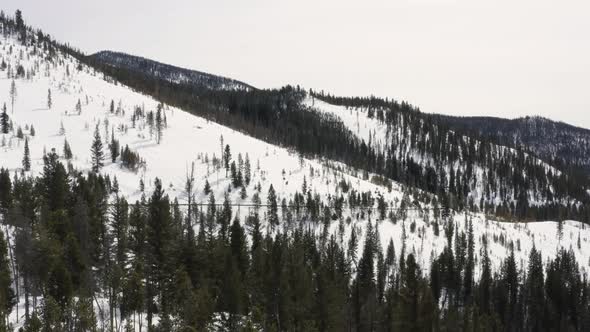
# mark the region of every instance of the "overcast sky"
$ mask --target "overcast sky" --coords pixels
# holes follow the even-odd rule
[[[295,84],[340,95],[375,95],[409,101],[424,111],[460,115],[487,115],[513,118],[528,115],[540,115],[590,129],[590,1],[502,0],[370,0],[356,1],[334,0],[241,0],[186,0],[100,0],[96,1],[76,0],[3,0],[0,7],[11,14],[20,7],[27,23],[41,28],[61,41],[66,41],[88,53],[106,49],[126,52],[181,66],[239,79],[260,88],[278,87],[287,84]]]

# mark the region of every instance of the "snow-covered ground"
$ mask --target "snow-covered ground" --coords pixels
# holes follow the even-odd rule
[[[394,183],[392,190],[362,179],[361,175],[338,163],[322,160],[302,159],[297,153],[269,144],[176,108],[165,106],[167,124],[159,145],[143,119],[137,121],[133,129],[131,118],[135,108],[155,111],[158,102],[104,77],[67,56],[61,55],[50,64],[41,53],[32,54],[32,47],[26,48],[12,39],[1,40],[0,57],[13,69],[20,64],[27,70],[36,69],[30,78],[16,79],[17,95],[12,113],[9,90],[12,80],[7,77],[7,70],[0,71],[0,103],[6,102],[13,125],[13,132],[0,135],[0,166],[15,172],[22,169],[24,140],[16,137],[17,128],[21,127],[29,142],[33,175],[41,173],[43,152],[53,149],[61,156],[65,139],[69,141],[74,157],[71,164],[79,170],[88,171],[91,166],[90,148],[93,138],[94,129],[98,124],[105,147],[105,166],[101,171],[117,178],[121,192],[132,201],[140,197],[139,183],[142,178],[148,193],[155,177],[161,178],[169,195],[185,202],[184,185],[191,163],[195,164],[197,202],[205,203],[207,199],[202,189],[207,179],[220,202],[231,183],[224,170],[214,167],[212,160],[221,156],[221,136],[225,145],[230,144],[233,160],[241,153],[243,160],[248,153],[252,169],[252,181],[247,189],[248,197],[241,200],[239,190],[233,190],[229,195],[234,203],[250,204],[255,185],[262,185],[261,199],[264,203],[270,183],[274,186],[280,199],[290,199],[296,191],[300,191],[305,177],[308,188],[325,200],[342,193],[338,183],[343,179],[359,192],[370,191],[376,195],[383,195],[392,208],[399,207],[403,196],[402,186]],[[546,250],[556,250],[557,241],[554,223],[513,224],[488,221],[481,215],[475,215],[473,223],[477,239],[486,229],[489,234],[504,234],[507,241],[520,239],[522,252],[526,253],[534,240]],[[370,134],[382,141],[387,135],[387,127],[375,119],[369,119],[364,111],[332,105],[316,99],[312,101],[308,99],[306,103],[339,116],[360,137],[367,140]],[[414,247],[427,263],[431,251],[444,245],[443,239],[435,239],[431,237],[421,214],[413,217],[411,212],[406,223],[408,238],[407,248]],[[136,172],[122,168],[120,162],[111,163],[107,146],[113,131],[122,146],[128,145],[146,161],[146,166]],[[590,237],[581,224],[571,221],[566,225],[562,246],[577,248],[577,232],[581,232],[582,244]],[[391,237],[401,237],[401,221],[395,225],[384,220],[379,226],[384,247]],[[426,233],[421,237],[410,234],[409,225],[414,219],[417,223],[416,229],[426,228]],[[504,257],[506,253],[492,246],[492,256]],[[48,90],[52,90],[52,108],[47,107]],[[79,99],[83,108],[80,114],[75,113],[75,105]],[[461,229],[465,217],[460,215],[455,217]],[[117,111],[113,115],[109,109],[112,100]],[[31,136],[28,128],[35,128],[35,136]],[[587,264],[589,258],[584,256],[583,265]],[[64,133],[60,133],[63,124]]]
[[[27,71],[34,70],[30,78],[15,79],[17,90],[13,113],[9,92],[12,79],[7,78],[7,70],[0,71],[0,105],[5,102],[13,125],[13,132],[0,135],[0,166],[15,172],[21,172],[25,140],[15,137],[20,126],[29,141],[33,175],[39,174],[43,167],[42,154],[53,149],[62,157],[64,140],[68,140],[74,156],[72,163],[75,168],[84,171],[90,170],[91,146],[94,130],[98,124],[105,147],[105,166],[101,171],[117,178],[121,193],[131,201],[140,198],[139,183],[143,179],[148,193],[155,177],[161,178],[168,194],[181,202],[185,202],[184,186],[187,173],[193,162],[195,166],[197,201],[205,203],[207,199],[202,189],[206,180],[210,183],[218,201],[222,201],[224,194],[231,185],[224,168],[216,169],[211,161],[221,155],[221,143],[230,145],[233,159],[249,157],[252,168],[252,181],[247,189],[248,197],[241,200],[239,190],[231,190],[230,197],[234,203],[250,204],[255,185],[262,185],[261,199],[264,203],[269,186],[273,185],[280,200],[285,197],[288,202],[297,190],[301,192],[303,182],[325,201],[342,193],[338,183],[343,179],[359,192],[371,191],[375,196],[382,195],[392,208],[399,207],[404,196],[403,187],[394,183],[391,191],[362,178],[362,172],[354,172],[344,165],[324,160],[312,160],[300,158],[297,153],[269,144],[176,108],[165,106],[166,127],[159,145],[143,119],[137,121],[133,128],[131,118],[135,108],[155,111],[158,103],[150,97],[137,93],[126,87],[106,80],[103,75],[79,64],[72,58],[60,54],[52,63],[45,60],[43,54],[31,54],[32,48],[26,48],[11,39],[0,39],[0,62],[4,61],[12,68],[22,65]],[[588,270],[590,255],[590,230],[579,222],[569,221],[564,223],[562,240],[558,240],[556,222],[510,223],[491,220],[482,215],[467,216],[461,213],[452,219],[460,231],[465,231],[465,218],[472,218],[475,238],[477,258],[481,257],[482,237],[486,235],[493,267],[497,269],[509,251],[510,245],[514,247],[517,262],[524,268],[533,243],[541,250],[544,259],[552,257],[560,246],[573,250],[584,272]],[[439,236],[435,236],[432,225],[434,214],[408,210],[406,219],[394,223],[388,219],[378,222],[381,245],[385,248],[393,239],[396,255],[400,254],[402,244],[405,240],[406,252],[415,252],[422,267],[428,269],[430,262],[446,245],[442,220]],[[383,144],[388,134],[386,126],[356,110],[331,105],[317,100],[305,102],[338,115],[360,138]],[[114,132],[122,147],[127,145],[147,162],[145,167],[136,172],[122,168],[120,162],[112,163],[106,146]],[[345,209],[345,220],[332,222],[331,229],[345,244],[353,228],[358,229],[360,246],[368,220],[357,218],[357,212]],[[47,108],[48,90],[52,91],[52,108]],[[75,113],[75,106],[79,99],[81,103],[81,114]],[[112,100],[119,112],[111,113],[109,109]],[[30,126],[34,127],[35,135],[31,136]],[[15,321],[16,313],[12,312],[11,321]]]

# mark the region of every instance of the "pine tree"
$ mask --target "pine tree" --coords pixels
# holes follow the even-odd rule
[[[164,194],[161,182],[157,177],[154,183],[154,191],[148,203],[149,209],[147,236],[147,273],[148,279],[146,283],[146,290],[148,297],[148,330],[151,326],[152,316],[157,305],[161,317],[165,317],[171,313],[172,304],[170,300],[172,296],[171,287],[174,265],[174,230],[172,224],[172,218],[170,212],[170,202],[168,196]],[[156,297],[160,303],[155,303]]]
[[[159,103],[158,108],[156,114],[155,122],[156,130],[156,138],[157,144],[160,144],[162,137],[163,130],[164,126],[163,127],[162,112],[162,107]]]
[[[205,195],[209,195],[211,193],[211,189],[210,185],[208,181],[208,179],[206,179],[203,191]]]
[[[545,316],[543,311],[543,307],[545,302],[544,283],[544,275],[542,258],[540,252],[538,252],[534,244],[529,255],[527,278],[525,284],[525,297],[527,325],[531,327],[533,331],[539,331],[543,330]]]
[[[11,287],[11,273],[9,268],[10,264],[7,252],[7,244],[4,237],[4,233],[0,229],[0,331],[8,331],[6,323],[8,316],[16,304],[16,298],[14,291]]]
[[[112,115],[115,111],[114,100],[111,100],[110,105],[110,106],[109,110]]]
[[[73,155],[69,144],[67,140],[67,139],[64,140],[63,153],[63,157],[67,160],[69,160],[73,158]]]
[[[100,135],[99,128],[97,124],[94,135],[94,139],[91,147],[92,169],[93,173],[98,173],[104,165],[104,154],[102,141]]]
[[[12,115],[14,112],[14,105],[16,101],[18,94],[17,88],[16,85],[15,80],[13,79],[10,86],[9,94],[11,102],[11,106],[12,110],[11,109]]]
[[[30,153],[28,139],[27,137],[25,140],[24,152],[24,156],[22,162],[22,164],[24,171],[30,171],[31,167]]]
[[[249,157],[248,153],[246,153],[244,165],[244,181],[247,187],[250,183],[251,179],[251,166]]]
[[[48,109],[51,109],[52,107],[52,98],[51,91],[52,90],[48,89],[47,101],[47,105]]]
[[[119,141],[114,138],[114,132],[112,132],[111,143],[110,141],[109,148],[112,162],[115,163],[118,156],[119,156],[120,150],[120,146]]]
[[[2,109],[2,113],[0,115],[0,133],[4,134],[8,134],[10,127],[9,117],[7,113],[7,108],[5,102]]]
[[[80,99],[79,98],[75,106],[75,111],[76,113],[81,114],[82,110],[82,107]]]
[[[464,276],[464,299],[467,304],[470,304],[471,300],[472,293],[473,287],[473,282],[475,267],[475,259],[474,255],[475,247],[474,241],[473,226],[471,217],[468,222],[468,226],[467,253]]]
[[[277,226],[279,224],[278,211],[278,206],[276,194],[274,188],[271,183],[268,192],[267,200],[268,208],[268,220],[271,227]]]
[[[220,225],[220,231],[219,231],[221,239],[224,243],[228,239],[228,235],[232,214],[231,204],[227,191],[224,196],[224,200],[223,205],[218,217],[218,222]]]
[[[226,177],[227,177],[229,169],[230,169],[231,156],[230,147],[231,146],[227,145],[226,144],[224,152],[223,157],[224,166],[226,170]]]

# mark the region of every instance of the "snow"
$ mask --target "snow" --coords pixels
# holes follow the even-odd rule
[[[300,158],[297,153],[269,144],[176,108],[165,106],[167,125],[160,144],[150,135],[148,126],[141,120],[132,129],[131,116],[135,107],[145,107],[146,111],[155,110],[158,103],[153,99],[107,79],[84,65],[80,71],[76,59],[62,55],[52,64],[43,59],[43,55],[30,55],[31,48],[26,49],[13,40],[8,38],[0,43],[0,57],[14,68],[19,62],[26,68],[39,68],[31,79],[15,79],[18,91],[13,114],[8,91],[12,80],[6,77],[6,71],[0,71],[0,103],[6,102],[15,132],[0,136],[0,140],[7,143],[0,148],[0,167],[8,168],[12,172],[21,172],[24,141],[13,136],[20,125],[29,139],[32,165],[31,175],[38,175],[43,169],[42,153],[54,149],[61,156],[65,138],[69,142],[74,156],[72,163],[76,169],[90,171],[90,150],[94,129],[98,123],[105,146],[105,166],[101,172],[117,178],[121,193],[132,202],[140,197],[139,183],[142,178],[149,193],[155,177],[161,177],[167,194],[185,203],[184,183],[191,164],[195,165],[197,202],[206,203],[207,199],[202,190],[205,180],[209,181],[217,200],[221,201],[230,184],[224,169],[215,169],[211,162],[214,156],[219,158],[221,153],[220,138],[231,147],[233,160],[237,160],[238,153],[249,156],[252,167],[252,180],[247,189],[248,197],[242,201],[238,190],[231,190],[230,198],[236,204],[249,204],[258,182],[262,185],[261,200],[265,202],[268,188],[272,183],[279,198],[291,199],[295,192],[301,190],[304,179],[313,193],[321,196],[324,201],[342,193],[338,183],[343,179],[359,192],[371,191],[375,196],[381,194],[392,207],[399,207],[404,194],[402,185],[394,183],[391,191],[362,178],[360,174],[345,165],[327,160],[313,160]],[[544,260],[553,257],[559,247],[573,250],[583,271],[587,273],[590,256],[590,230],[584,224],[574,221],[565,222],[561,241],[557,236],[557,222],[512,223],[496,221],[480,214],[474,215],[457,214],[451,221],[461,230],[465,231],[465,218],[472,218],[478,260],[481,256],[483,234],[488,238],[488,248],[493,267],[497,270],[509,251],[509,243],[513,243],[517,262],[524,269],[533,244],[541,250]],[[400,253],[403,241],[406,246],[406,253],[414,252],[426,273],[432,259],[445,247],[444,224],[441,220],[439,237],[434,235],[431,223],[435,218],[432,212],[408,211],[406,220],[394,223],[387,219],[377,222],[382,246],[385,250],[390,240],[394,241],[396,254]],[[387,127],[375,119],[369,119],[362,111],[336,106],[317,100],[307,99],[307,104],[338,116],[360,138],[385,146],[389,133]],[[127,145],[147,162],[145,167],[136,173],[122,168],[119,161],[111,163],[106,144],[113,127],[122,147]],[[331,233],[337,235],[345,246],[354,226],[360,231],[359,250],[362,250],[362,238],[368,219],[356,219],[356,211],[345,209],[345,218],[351,216],[349,224],[342,220],[342,233],[339,222],[332,222]],[[118,115],[108,112],[111,100],[122,109],[123,113]],[[49,88],[52,94],[53,106],[47,109],[47,92]],[[74,107],[79,99],[83,105],[81,114],[75,114]],[[34,137],[24,128],[33,124],[36,132]],[[66,131],[64,135],[59,134],[61,123]],[[415,232],[410,231],[412,221],[416,223]],[[9,320],[16,322],[15,310]],[[504,244],[493,239],[505,238]],[[581,248],[576,247],[579,235]],[[371,219],[375,223],[375,213]]]

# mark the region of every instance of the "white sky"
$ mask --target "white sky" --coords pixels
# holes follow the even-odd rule
[[[139,55],[172,64],[235,78],[261,88],[278,87],[287,84],[299,84],[305,88],[322,89],[338,95],[375,95],[409,101],[425,111],[458,115],[485,115],[507,117],[540,115],[590,129],[590,1],[506,0],[367,0],[359,1],[337,0],[300,0],[296,1],[264,0],[233,1],[225,0],[95,0],[3,0],[0,7],[11,14],[20,7],[27,23],[41,28],[61,41],[66,41],[88,53],[108,49]]]

